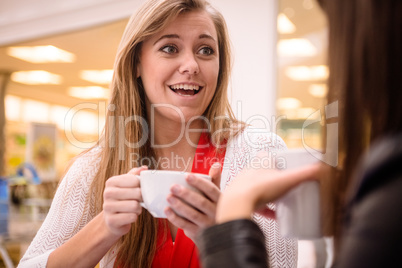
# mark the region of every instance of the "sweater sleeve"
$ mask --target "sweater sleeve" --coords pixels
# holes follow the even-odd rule
[[[213,226],[203,231],[199,238],[199,247],[202,265],[205,268],[215,268],[226,267],[239,268],[243,267],[254,268],[264,268],[268,266],[267,255],[264,246],[264,235],[255,223],[249,220],[243,219],[245,220],[237,220]]]
[[[70,168],[61,182],[54,197],[48,214],[42,225],[19,263],[18,267],[22,268],[27,267],[46,267],[47,261],[50,254],[73,236],[89,222],[94,217],[94,213],[89,209],[88,198],[89,187],[98,169],[99,160],[98,155],[99,148],[95,148],[78,158],[76,160]]]
[[[222,174],[221,185],[222,192],[229,185],[244,168],[252,168],[259,155],[263,152],[266,157],[262,159],[267,168],[273,168],[269,165],[273,163],[272,158],[276,156],[276,153],[287,149],[286,145],[280,137],[273,133],[260,129],[255,129],[248,127],[240,134],[228,142]],[[297,267],[297,239],[285,238],[281,236],[277,222],[272,219],[268,219],[258,214],[253,214],[254,221],[262,231],[265,237],[265,245],[269,258],[269,266],[276,268],[286,267],[291,268]],[[275,205],[271,203],[269,206],[271,209],[275,209]]]

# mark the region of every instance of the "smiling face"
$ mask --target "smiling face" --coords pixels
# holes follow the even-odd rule
[[[155,118],[178,121],[183,120],[179,112],[181,112],[186,122],[192,117],[202,115],[208,106],[216,90],[219,70],[219,61],[218,40],[215,27],[209,15],[203,11],[192,11],[181,14],[161,31],[143,42],[137,71],[137,75],[141,77],[145,92],[147,110],[150,115],[151,105],[159,104],[154,110]]]

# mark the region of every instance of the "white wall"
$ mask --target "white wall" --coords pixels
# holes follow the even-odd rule
[[[129,17],[144,0],[0,0],[0,46],[11,44],[50,35],[76,30],[117,20]]]
[[[236,115],[244,121],[250,120],[253,116],[258,115],[262,116],[272,123],[272,115],[275,115],[276,81],[276,35],[277,0],[209,0],[212,4],[222,12],[227,21],[233,46],[235,60],[232,78],[232,90],[231,101]],[[144,0],[14,0],[0,0],[0,46],[53,34],[65,32],[103,23],[130,16],[135,8]],[[264,126],[261,122],[253,121],[256,125]]]
[[[277,87],[276,64],[276,54],[277,32],[276,28],[277,8],[277,0],[253,0],[245,1],[223,0],[209,0],[213,5],[220,10],[226,19],[228,25],[233,47],[234,57],[234,67],[232,77],[232,85],[233,93],[231,99],[235,114],[244,121],[253,119],[257,119],[256,115],[262,116],[267,119],[270,124],[272,120],[272,116],[276,114],[275,104]],[[262,121],[253,121],[253,124],[263,127]]]

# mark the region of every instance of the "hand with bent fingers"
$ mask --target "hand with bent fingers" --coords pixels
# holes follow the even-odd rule
[[[140,189],[140,183],[136,175],[139,175],[141,171],[148,169],[144,166],[139,168],[135,168],[131,170],[126,174],[112,177],[107,180],[103,196],[104,196],[103,211],[103,216],[107,227],[112,234],[117,236],[121,236],[127,233],[130,229],[132,223],[136,221],[142,210],[140,203],[142,201],[142,197]]]
[[[166,208],[165,212],[169,221],[177,227],[182,229],[187,236],[195,242],[195,239],[200,231],[205,228],[211,226],[216,223],[215,219],[216,209],[220,194],[219,185],[220,185],[221,169],[219,163],[215,163],[208,172],[213,181],[210,181],[192,174],[190,174],[186,179],[187,183],[201,192],[201,194],[185,187],[178,185],[173,185],[171,189],[171,195],[168,196],[168,200],[170,207]]]
[[[239,173],[235,180],[229,185],[221,196],[217,208],[216,218],[218,223],[223,223],[229,221],[240,219],[251,219],[253,211],[259,213],[266,217],[275,218],[275,212],[267,208],[266,204],[274,201],[302,182],[312,180],[318,180],[323,177],[322,172],[322,167],[319,163],[292,170],[281,171],[273,169],[266,169],[262,168],[252,169],[246,169]]]

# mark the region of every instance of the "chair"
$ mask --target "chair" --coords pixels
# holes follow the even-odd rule
[[[8,230],[9,208],[9,204],[8,185],[8,181],[4,178],[0,177],[0,255],[6,267],[7,268],[14,268],[14,265],[10,257],[6,248],[5,249],[4,240],[5,238],[8,234]]]

